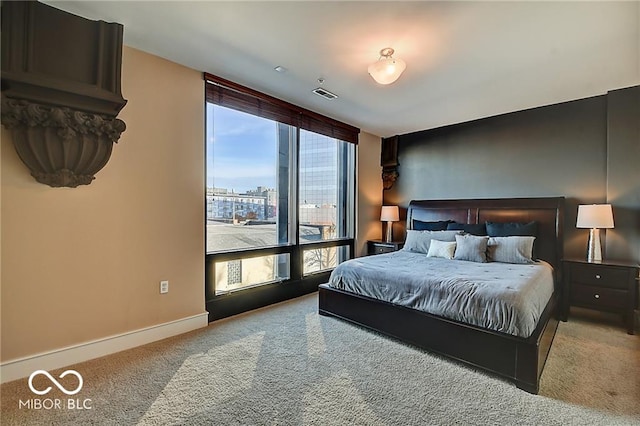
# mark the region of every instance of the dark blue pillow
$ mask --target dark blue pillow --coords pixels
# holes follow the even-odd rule
[[[452,221],[446,220],[448,221],[437,221],[427,222],[413,219],[412,224],[412,230],[425,231],[423,230],[432,231],[438,231],[447,230],[447,225]]]
[[[521,236],[537,236],[537,222],[533,221],[528,223],[506,222],[505,223],[497,222],[486,222],[486,230],[488,235],[492,237]]]
[[[448,224],[447,230],[461,230],[469,234],[479,236],[486,236],[487,232],[485,224],[466,224],[453,222]]]

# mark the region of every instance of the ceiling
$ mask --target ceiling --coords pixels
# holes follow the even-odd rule
[[[160,2],[44,1],[56,7],[87,18],[122,23],[125,28],[125,44],[201,71],[212,73],[353,125],[375,135],[386,137],[559,102],[603,94],[610,90],[640,84],[640,2],[436,2],[288,1]],[[390,45],[407,64],[407,69],[398,81],[388,86],[377,85],[367,73],[367,66],[378,58],[379,50]],[[318,77],[325,80],[322,87],[338,95],[338,99],[329,101],[310,92],[318,85]],[[278,64],[289,70],[283,74],[273,70]]]

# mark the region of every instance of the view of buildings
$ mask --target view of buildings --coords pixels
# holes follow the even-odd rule
[[[275,220],[276,210],[276,190],[259,186],[254,190],[247,191],[244,193],[236,193],[225,188],[207,188],[206,198],[207,214],[207,219],[225,222],[236,223],[249,220]]]
[[[336,222],[337,188],[338,152],[337,145],[328,142],[327,137],[310,132],[301,132],[299,175],[299,220],[302,225],[316,225],[335,226]],[[256,185],[255,189],[239,192],[225,188],[207,188],[206,198],[207,204],[207,219],[211,220],[236,223],[242,221],[253,220],[264,221],[275,220],[277,209],[277,191],[272,188]]]

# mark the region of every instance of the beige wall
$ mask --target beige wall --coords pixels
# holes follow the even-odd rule
[[[372,239],[380,239],[382,234],[381,222],[379,221],[383,190],[382,185],[380,160],[381,146],[381,138],[365,132],[361,132],[357,152],[357,180],[358,184],[357,193],[357,226],[355,256],[361,256],[366,254],[366,241]]]
[[[1,189],[1,362],[8,361],[202,313],[204,306],[204,85],[201,73],[131,48],[125,48],[123,62],[123,95],[129,101],[120,116],[128,125],[108,163],[91,185],[73,189],[48,187],[35,181],[15,154],[8,131],[2,128]],[[159,294],[159,280],[170,280],[170,292],[164,295]]]
[[[6,362],[203,313],[204,305],[204,86],[202,73],[125,46],[123,61],[123,95],[129,101],[119,116],[128,125],[108,163],[91,185],[73,189],[49,187],[36,182],[18,158],[12,145],[10,133],[2,128],[0,172],[0,315],[1,341],[0,362]],[[366,254],[366,240],[381,238],[379,213],[382,197],[379,137],[362,132],[358,148],[358,203],[356,256]],[[170,280],[170,292],[164,295],[159,294],[159,280]]]

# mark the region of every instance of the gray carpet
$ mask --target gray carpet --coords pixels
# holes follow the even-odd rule
[[[595,425],[640,424],[640,337],[627,335],[618,320],[609,323],[576,316],[566,323],[561,323],[542,378],[540,395],[527,394],[510,383],[332,318],[317,315],[317,293],[215,323],[205,329],[73,366],[84,378],[84,387],[75,399],[91,399],[91,410],[20,410],[18,400],[33,398],[25,379],[1,385],[1,425],[71,424],[144,425],[436,425],[462,424],[483,425]],[[55,388],[47,398],[68,398]],[[52,373],[56,378],[64,369]]]

